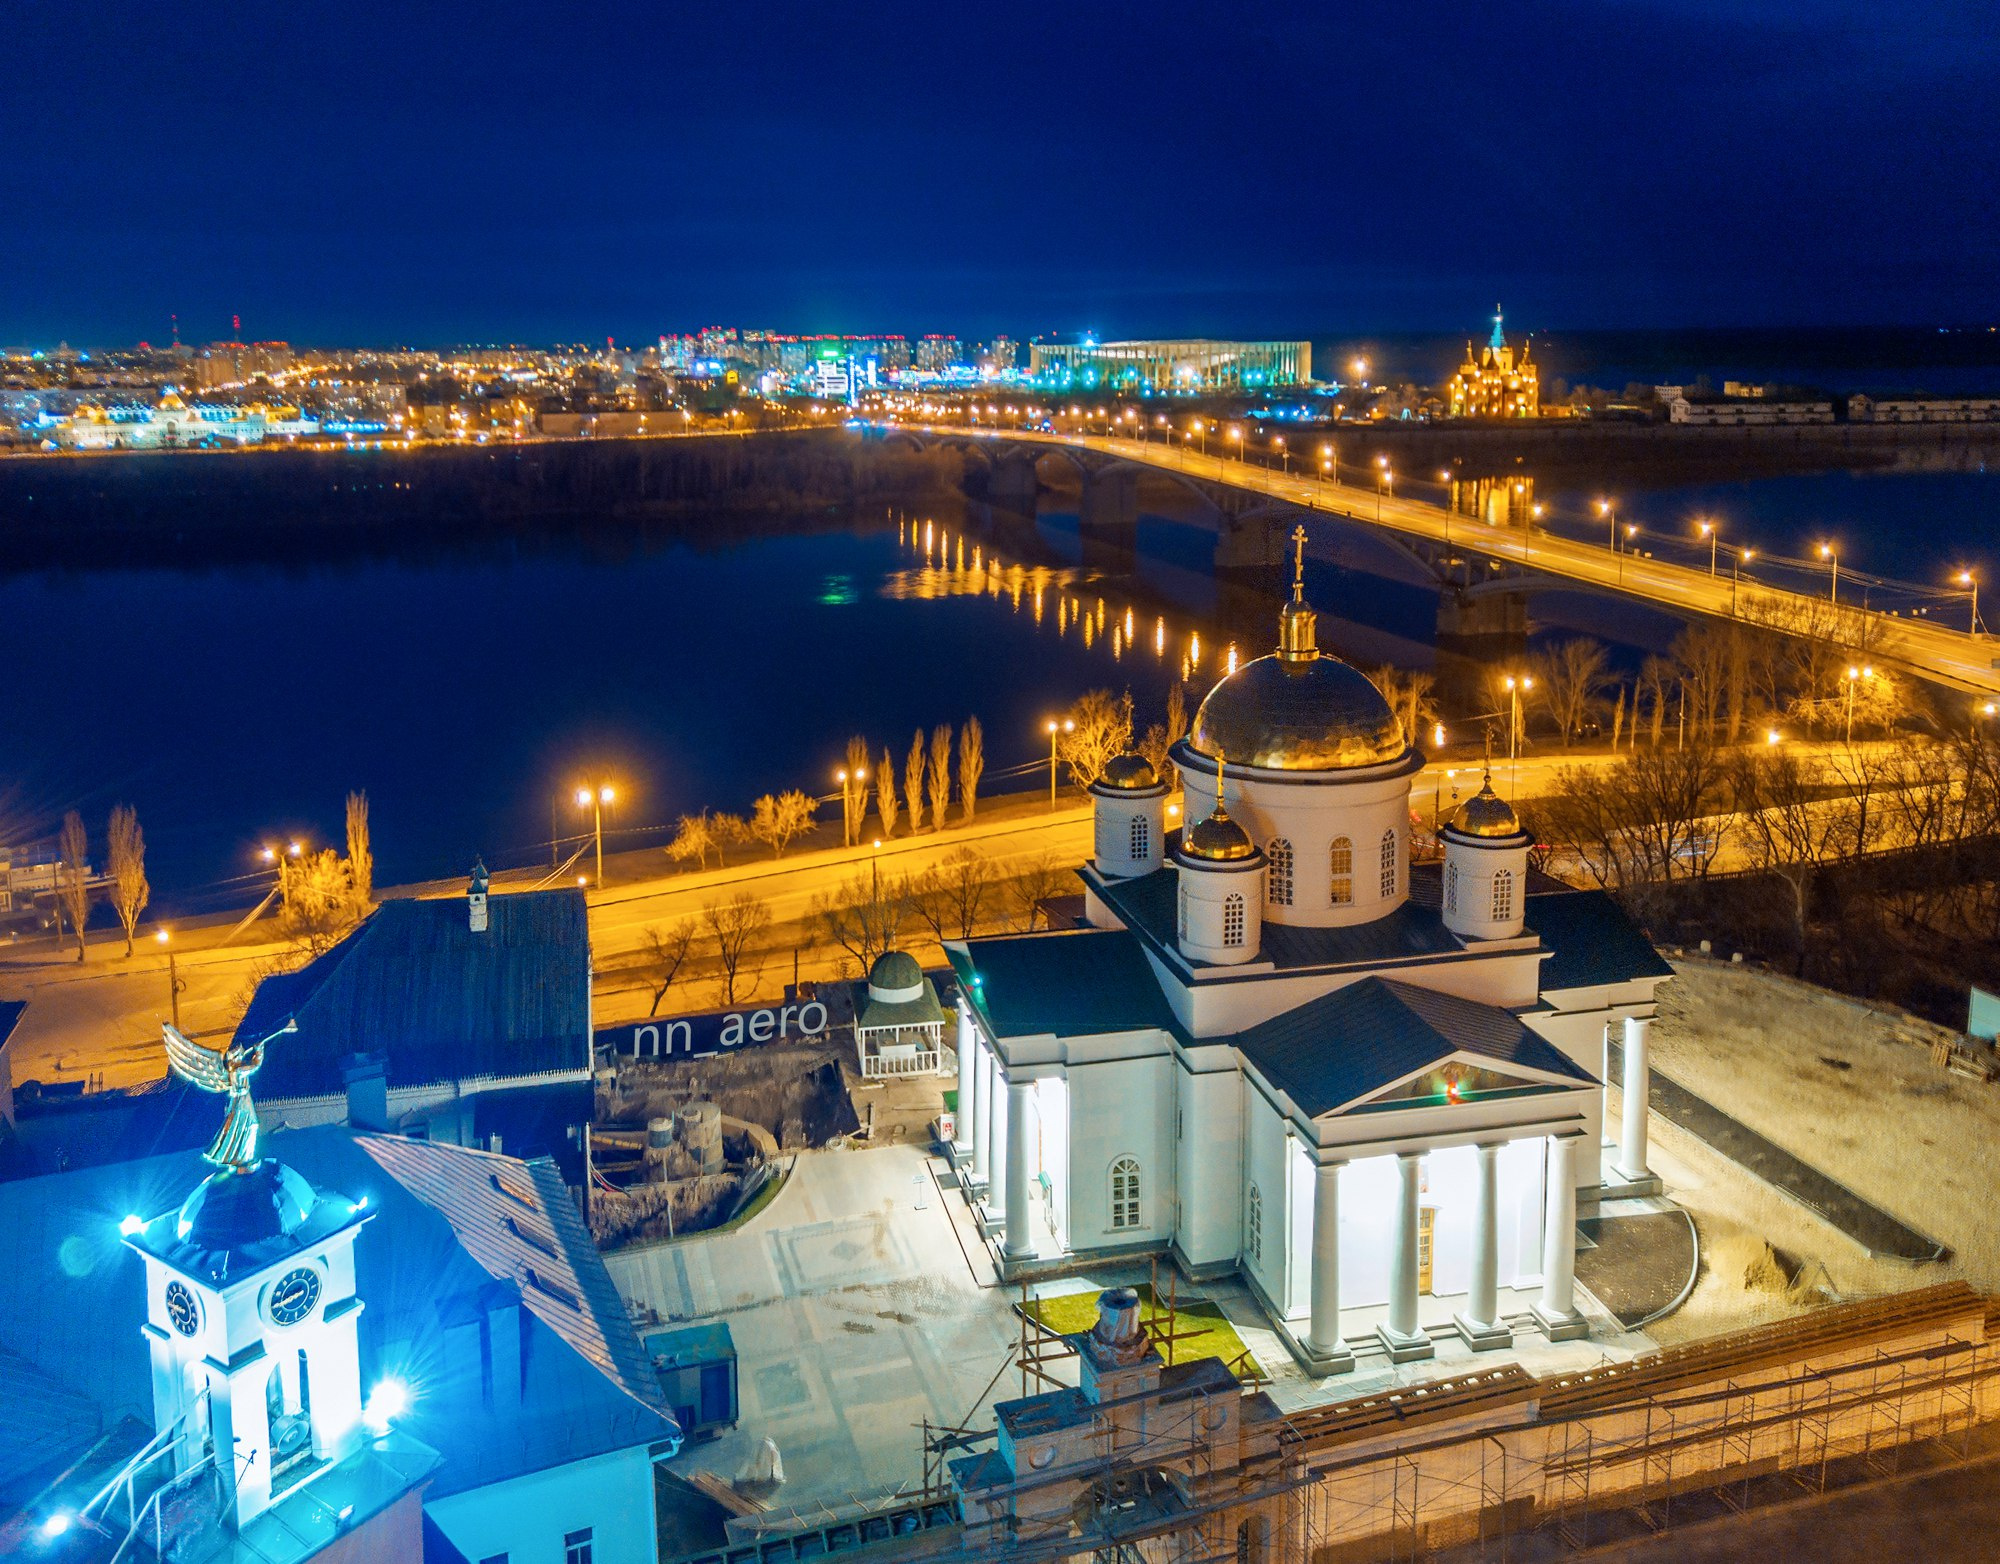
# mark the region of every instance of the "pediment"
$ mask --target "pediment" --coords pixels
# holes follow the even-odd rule
[[[1578,1081],[1515,1063],[1504,1062],[1469,1052],[1453,1052],[1399,1077],[1318,1117],[1329,1118],[1353,1113],[1440,1106],[1495,1098],[1575,1090]]]

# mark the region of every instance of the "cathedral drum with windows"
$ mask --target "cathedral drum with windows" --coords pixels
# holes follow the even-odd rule
[[[963,1184],[977,1190],[1004,1276],[1093,1255],[1168,1253],[1192,1276],[1239,1273],[1306,1368],[1332,1373],[1354,1362],[1343,1312],[1369,1308],[1380,1348],[1396,1361],[1426,1355],[1444,1330],[1478,1351],[1508,1346],[1524,1322],[1558,1340],[1584,1331],[1573,1284],[1576,1208],[1600,1189],[1604,1039],[1612,1026],[1644,1029],[1670,968],[1606,895],[1529,881],[1527,833],[1488,784],[1442,830],[1444,862],[1410,862],[1411,789],[1424,762],[1381,693],[1353,667],[1318,650],[1315,615],[1304,599],[1303,532],[1293,534],[1299,551],[1274,650],[1219,680],[1169,754],[1184,792],[1183,827],[1165,831],[1165,783],[1144,759],[1121,756],[1094,787],[1095,859],[1083,868],[1085,928],[946,942],[960,987],[962,1078],[983,1083]]]

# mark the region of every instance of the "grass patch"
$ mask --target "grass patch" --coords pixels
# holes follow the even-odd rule
[[[1201,1358],[1216,1358],[1235,1367],[1239,1378],[1264,1372],[1218,1305],[1205,1299],[1177,1298],[1173,1362],[1182,1363]],[[1067,1335],[1092,1330],[1098,1317],[1098,1291],[1085,1291],[1030,1300],[1025,1308],[1030,1317],[1050,1329]],[[1148,1284],[1137,1286],[1142,1324],[1165,1323],[1167,1310]]]

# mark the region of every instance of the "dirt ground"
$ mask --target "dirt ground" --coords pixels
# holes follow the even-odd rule
[[[2000,1089],[1934,1067],[1927,1046],[1938,1030],[1901,1012],[1883,1011],[1776,975],[1697,959],[1676,960],[1677,980],[1664,986],[1652,1039],[1652,1066],[1953,1251],[1945,1262],[1921,1266],[1869,1257],[1852,1240],[1655,1115],[1651,1122],[1655,1166],[1673,1197],[1693,1212],[1703,1247],[1702,1276],[1684,1309],[1649,1329],[1661,1341],[1685,1340],[1782,1317],[1828,1299],[1869,1296],[1961,1277],[1982,1290],[2000,1290],[2000,1227],[1991,1220],[1994,1175],[2000,1168]],[[1769,1268],[1765,1245],[1776,1248],[1793,1283]]]

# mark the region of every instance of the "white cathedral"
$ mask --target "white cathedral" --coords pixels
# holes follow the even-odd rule
[[[948,943],[960,989],[955,1162],[1009,1279],[1084,1261],[1169,1252],[1190,1276],[1242,1275],[1304,1367],[1321,1374],[1353,1367],[1352,1339],[1373,1339],[1397,1362],[1432,1354],[1435,1334],[1452,1330],[1476,1351],[1508,1346],[1520,1324],[1559,1340],[1586,1334],[1573,1286],[1577,1211],[1605,1194],[1658,1190],[1646,1166],[1646,1033],[1668,965],[1604,894],[1530,885],[1528,834],[1488,782],[1443,827],[1444,863],[1411,864],[1412,780],[1424,763],[1381,694],[1353,667],[1319,651],[1300,576],[1280,619],[1278,649],[1220,680],[1171,754],[1184,786],[1186,827],[1169,828],[1168,784],[1137,754],[1119,757],[1094,786],[1094,858],[1084,869],[1086,928]],[[1629,1089],[1618,1144],[1603,1147],[1605,1059],[1616,1026]]]

